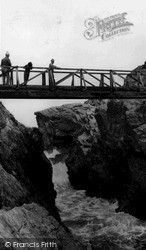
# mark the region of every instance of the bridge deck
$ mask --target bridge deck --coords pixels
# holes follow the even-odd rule
[[[0,80],[0,98],[15,98],[19,99],[23,98],[30,99],[97,99],[146,99],[146,80],[145,73],[141,71],[133,72],[126,70],[114,70],[92,69],[82,69],[66,68],[56,69],[52,72],[49,68],[39,67],[33,67],[30,73],[30,77],[28,81],[24,83],[24,70],[22,66],[12,66],[9,70],[8,68],[9,76],[7,82],[5,82],[5,76],[2,72]],[[5,86],[5,83],[10,84]],[[22,85],[27,84],[27,87]]]
[[[9,99],[13,98],[20,99],[89,99],[87,98],[94,99],[146,99],[146,88],[141,89],[137,88],[128,88],[130,89],[119,87],[114,88],[106,87],[93,87],[95,86],[85,88],[80,86],[56,86],[56,88],[52,89],[48,86],[31,85],[29,86],[20,86],[18,87],[13,85],[11,86],[4,85],[0,85],[0,98],[5,98]]]

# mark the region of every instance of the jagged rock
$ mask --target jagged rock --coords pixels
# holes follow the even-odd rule
[[[15,242],[22,243],[26,244],[35,243],[33,249],[43,249],[45,246],[43,242],[52,243],[52,248],[67,250],[79,250],[83,248],[80,245],[73,237],[70,233],[66,231],[62,225],[51,216],[46,209],[35,203],[25,204],[20,207],[16,207],[8,211],[0,210],[0,249],[8,249],[4,247],[4,243],[8,241],[12,244],[13,249],[18,249]],[[46,245],[47,249],[51,249],[50,245]],[[28,249],[27,247],[24,249]]]
[[[51,145],[54,145],[60,142],[66,143],[70,143],[74,141],[78,142],[83,151],[86,153],[91,146],[92,142],[97,140],[98,135],[99,137],[99,132],[96,120],[94,116],[95,109],[96,108],[88,104],[78,104],[69,104],[58,107],[51,108],[35,113],[39,128],[43,135],[44,140],[45,144],[45,148],[50,148]]]
[[[124,211],[142,219],[146,219],[145,210],[146,210],[146,206],[144,202],[146,194],[146,100],[100,100],[90,100],[83,105],[71,105],[73,106],[65,105],[60,108],[52,108],[51,111],[47,110],[36,113],[38,122],[41,130],[45,136],[45,142],[48,137],[46,124],[49,123],[49,139],[53,140],[53,136],[57,134],[57,132],[63,135],[70,135],[72,139],[70,141],[69,154],[66,162],[68,169],[69,179],[74,188],[81,189],[86,189],[87,195],[101,197],[109,199],[117,198],[119,202],[119,211]],[[65,132],[65,128],[69,126],[65,126],[62,134],[62,130],[58,129],[60,123],[67,124],[71,121],[74,126],[75,118],[80,122],[72,130],[70,129]],[[84,119],[79,118],[85,105],[86,109]],[[92,109],[92,116],[90,113],[90,121],[92,121],[91,117],[93,117],[93,128],[91,125],[88,114]],[[70,111],[67,113],[67,117],[72,117],[72,120],[66,117],[64,109]],[[50,131],[54,131],[51,136]]]
[[[15,119],[6,109],[0,102],[0,210],[0,240],[3,241],[8,238],[18,238],[18,242],[23,242],[23,238],[27,238],[26,241],[32,237],[36,239],[41,237],[43,238],[47,237],[50,238],[55,237],[61,246],[61,249],[81,249],[79,245],[74,240],[69,231],[63,224],[60,219],[60,216],[58,210],[55,205],[56,191],[54,190],[54,186],[52,182],[52,167],[50,161],[45,157],[43,145],[42,135],[37,128],[27,128],[15,120]],[[0,248],[1,250],[6,248]]]
[[[87,185],[86,189],[88,194],[91,195],[101,196],[107,198],[117,198],[119,202],[119,207],[118,211],[125,211],[139,218],[146,219],[145,211],[146,209],[144,202],[146,194],[146,132],[145,128],[146,124],[146,118],[145,114],[146,108],[146,104],[145,100],[121,100],[123,101],[114,100],[112,101],[108,101],[105,109],[105,101],[102,107],[102,100],[99,106],[99,101],[92,102],[97,108],[95,116],[97,121],[101,136],[100,140],[98,142],[91,150],[90,154],[86,157],[84,157],[84,167],[89,170],[85,177],[87,180]],[[68,167],[73,169],[72,162],[75,160],[70,158]],[[80,166],[80,162],[77,162],[78,166]]]
[[[59,215],[55,206],[55,202],[56,192],[54,189],[52,181],[52,169],[51,164],[48,160],[43,153],[43,147],[42,136],[37,128],[27,128],[21,124],[17,122],[13,116],[6,110],[4,106],[0,103],[0,167],[0,177],[1,181],[0,186],[0,195],[1,207],[9,207],[11,208],[18,205],[20,206],[25,202],[36,201],[51,211],[54,211],[54,217],[56,209],[56,215],[59,219]]]
[[[130,88],[133,87],[138,87],[143,88],[141,87],[146,87],[146,65],[141,65],[139,66],[133,70],[132,71],[131,73],[127,75],[125,82],[125,86]]]

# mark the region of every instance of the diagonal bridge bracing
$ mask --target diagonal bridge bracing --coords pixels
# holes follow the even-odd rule
[[[146,83],[143,81],[144,73],[140,72],[133,73],[133,72],[126,70],[116,70],[94,69],[87,69],[67,68],[55,69],[53,73],[55,81],[50,77],[50,69],[43,67],[35,67],[31,70],[29,79],[25,87],[23,79],[24,74],[24,70],[22,66],[12,66],[9,70],[10,80],[8,85],[2,85],[2,73],[0,80],[0,98],[15,98],[19,99],[23,98],[30,99],[89,99],[87,98],[94,99],[146,99]],[[134,83],[132,86],[129,84],[132,80]]]

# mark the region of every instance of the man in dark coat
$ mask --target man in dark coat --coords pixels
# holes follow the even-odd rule
[[[26,85],[29,79],[30,70],[31,70],[33,66],[32,63],[33,62],[29,62],[28,64],[24,66],[25,71],[24,72],[24,81],[23,85]]]
[[[5,56],[1,61],[2,76],[3,80],[3,85],[7,84],[7,86],[10,82],[10,81],[9,71],[11,67],[11,62],[9,58],[10,55],[9,52],[6,52]],[[5,80],[6,78],[6,82],[5,84]]]

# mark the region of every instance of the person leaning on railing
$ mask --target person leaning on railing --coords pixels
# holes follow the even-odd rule
[[[49,65],[49,85],[50,87],[54,87],[55,85],[54,70],[55,69],[60,69],[60,68],[54,65],[55,60],[53,59],[51,59],[51,61]]]
[[[28,80],[29,80],[30,71],[33,67],[33,66],[32,62],[29,62],[28,64],[23,67],[25,69],[24,74],[24,83],[21,85],[27,85]]]
[[[2,76],[3,81],[3,85],[9,85],[10,81],[9,71],[10,71],[11,66],[11,62],[9,58],[10,55],[9,52],[6,52],[5,56],[1,61]],[[6,78],[6,83],[5,81]]]

